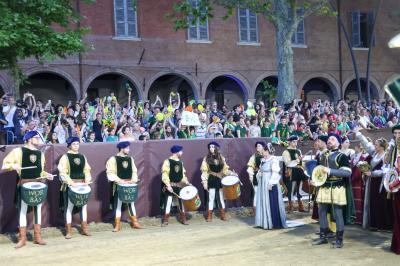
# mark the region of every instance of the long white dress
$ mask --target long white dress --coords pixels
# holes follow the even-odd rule
[[[259,172],[257,176],[258,182],[258,192],[256,196],[256,206],[255,225],[264,229],[283,228],[287,228],[286,221],[285,205],[284,204],[279,182],[280,178],[279,170],[280,172],[279,160],[273,156],[268,159],[262,159]]]

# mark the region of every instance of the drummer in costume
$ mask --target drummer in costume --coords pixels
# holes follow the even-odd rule
[[[106,166],[107,177],[110,182],[112,182],[111,202],[110,202],[115,210],[115,226],[113,232],[117,232],[121,230],[121,211],[123,205],[127,205],[128,211],[130,217],[131,223],[132,228],[142,229],[141,225],[138,222],[136,215],[136,211],[135,207],[134,202],[128,203],[123,203],[118,197],[117,184],[135,184],[138,182],[137,169],[135,165],[134,159],[129,155],[130,149],[130,144],[128,141],[124,141],[117,144],[117,147],[119,151],[117,155],[112,157],[107,161]]]
[[[393,169],[394,167],[400,173],[400,161],[399,163],[400,155],[400,125],[397,125],[392,128],[392,132],[395,138],[390,142],[390,146],[387,155],[385,159],[385,168]],[[393,233],[391,246],[391,250],[395,253],[400,255],[400,191],[391,194],[393,195],[393,218],[394,216],[393,225]],[[400,186],[400,182],[398,178],[397,181],[392,182],[389,186],[389,189],[392,190]]]
[[[322,172],[327,175],[327,180],[319,189],[317,195],[317,201],[319,205],[319,213],[320,235],[318,239],[313,240],[313,245],[327,244],[328,224],[327,214],[330,207],[331,208],[336,222],[336,242],[333,244],[335,248],[343,248],[344,220],[345,211],[343,207],[353,200],[352,197],[352,193],[348,194],[348,190],[351,190],[351,185],[348,185],[350,181],[351,171],[348,156],[338,151],[342,140],[341,137],[336,134],[330,134],[328,139],[327,146],[330,152],[327,158],[327,166],[322,168]]]
[[[392,230],[393,224],[393,213],[392,200],[388,199],[388,195],[383,187],[383,181],[384,173],[382,169],[388,143],[386,139],[382,138],[377,139],[374,144],[368,141],[365,136],[363,136],[361,132],[357,132],[356,136],[370,156],[370,163],[372,170],[364,172],[364,176],[366,177],[364,203],[363,228],[370,228],[376,230],[385,230],[389,231]]]
[[[247,172],[249,175],[250,182],[252,183],[254,192],[253,197],[253,207],[255,211],[256,203],[256,198],[258,183],[256,176],[259,170],[261,161],[263,157],[264,147],[266,144],[263,142],[258,141],[255,145],[256,151],[250,158],[247,165]]]
[[[225,158],[219,153],[220,146],[217,142],[212,142],[208,144],[208,154],[203,160],[200,169],[202,173],[201,177],[203,186],[206,191],[208,191],[208,209],[206,221],[211,223],[214,205],[214,201],[216,200],[217,206],[220,210],[220,220],[226,221],[224,196],[223,193],[221,181],[222,178],[230,173],[229,167],[226,163]]]
[[[11,171],[14,170],[18,173],[18,177],[15,195],[16,195],[16,204],[19,210],[19,240],[15,248],[20,248],[26,245],[27,237],[26,238],[27,216],[26,218],[27,213],[33,210],[34,216],[34,244],[44,245],[47,243],[41,239],[41,210],[42,204],[38,204],[37,206],[28,206],[27,203],[22,200],[21,195],[21,188],[24,183],[31,182],[41,182],[36,179],[40,177],[51,181],[54,177],[50,174],[44,171],[45,163],[45,156],[38,148],[40,134],[36,131],[28,131],[23,138],[25,145],[14,149],[4,158],[3,162],[2,169]]]
[[[165,200],[165,213],[163,221],[162,226],[167,226],[169,220],[172,203],[174,198],[178,200],[179,207],[180,211],[179,220],[183,225],[188,225],[184,208],[182,201],[179,197],[180,190],[185,186],[190,184],[186,176],[186,171],[181,160],[183,147],[178,145],[173,145],[170,150],[172,154],[169,158],[165,160],[162,166],[162,182],[164,185],[163,189]]]
[[[85,156],[79,152],[80,139],[77,137],[70,137],[67,141],[68,152],[62,156],[59,162],[58,167],[60,178],[63,183],[60,190],[60,207],[64,212],[66,223],[66,233],[65,238],[69,240],[72,236],[72,218],[74,207],[76,208],[69,198],[68,193],[69,187],[73,187],[80,183],[91,184],[91,169]],[[80,207],[80,212],[82,235],[91,236],[88,230],[87,217],[87,205]]]
[[[299,212],[305,212],[302,200],[301,199],[302,197],[299,191],[301,183],[306,177],[304,171],[302,163],[302,157],[301,150],[297,149],[298,140],[300,139],[295,135],[288,138],[287,140],[289,144],[288,148],[282,153],[284,163],[285,179],[285,184],[288,190],[288,198],[289,202],[288,211],[291,212],[293,211],[292,195],[293,187],[293,182],[295,182],[295,192],[297,197],[298,203],[298,208]]]

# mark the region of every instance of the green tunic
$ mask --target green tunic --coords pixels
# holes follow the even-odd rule
[[[132,160],[130,156],[124,156],[126,157],[119,156],[115,156],[116,163],[117,167],[117,176],[121,179],[127,180],[132,178],[132,172],[133,174],[132,167]]]
[[[36,166],[36,168],[26,169],[21,170],[21,173],[20,178],[23,179],[32,179],[37,178],[41,176],[42,168],[42,155],[41,151],[37,150],[33,150],[23,147],[22,148],[22,163],[21,168],[27,167]]]
[[[79,154],[67,153],[67,155],[70,167],[70,178],[73,179],[85,179],[84,169],[85,167],[86,162],[85,157],[81,154]]]

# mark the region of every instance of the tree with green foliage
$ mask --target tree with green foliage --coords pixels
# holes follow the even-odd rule
[[[203,24],[208,19],[213,17],[214,7],[219,6],[226,9],[226,15],[222,18],[226,19],[232,16],[238,7],[248,9],[252,12],[261,15],[271,22],[275,28],[277,58],[278,80],[278,101],[283,104],[291,102],[295,97],[296,87],[294,77],[293,61],[292,38],[298,28],[298,24],[308,16],[312,14],[334,15],[329,6],[329,0],[237,0],[197,0],[197,5],[192,5],[193,0],[184,0],[174,5],[174,13],[167,16],[172,19],[176,30],[183,29],[194,23],[198,18]]]
[[[81,52],[85,50],[85,46],[82,40],[83,35],[88,32],[88,28],[82,28],[79,26],[80,16],[73,4],[76,1],[64,0],[1,0],[0,5],[0,70],[9,70],[16,81],[17,88],[20,81],[23,80],[23,75],[20,67],[17,61],[33,57],[40,63],[58,58],[63,58]],[[93,2],[93,0],[83,0],[82,2],[88,3]]]

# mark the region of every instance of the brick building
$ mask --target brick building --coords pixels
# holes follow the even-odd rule
[[[166,102],[170,91],[178,91],[184,100],[193,99],[201,100],[212,99],[230,106],[248,99],[254,99],[262,81],[266,80],[275,85],[277,81],[275,37],[273,25],[260,15],[256,16],[247,10],[238,9],[234,15],[226,21],[220,19],[225,13],[222,8],[215,9],[215,17],[204,25],[198,23],[187,30],[174,31],[172,23],[165,17],[165,13],[171,12],[173,3],[178,0],[138,0],[137,10],[131,9],[131,0],[97,0],[95,4],[88,5],[78,2],[81,13],[85,18],[81,26],[91,27],[91,33],[84,38],[88,45],[94,49],[79,56],[39,65],[30,59],[20,62],[26,75],[29,76],[29,83],[20,88],[21,94],[28,90],[43,100],[47,100],[51,95],[53,102],[65,103],[70,100],[80,99],[87,91],[89,98],[106,95],[113,90],[121,101],[126,101],[126,83],[130,84],[137,99],[154,101],[158,94]],[[293,41],[295,76],[298,96],[311,100],[317,97],[335,99],[356,97],[355,77],[351,59],[343,31],[338,30],[337,20],[332,17],[313,15],[300,24]],[[398,5],[398,0],[388,0],[383,2],[377,21],[374,45],[372,51],[371,78],[372,98],[385,98],[384,86],[400,76],[400,50],[387,48],[387,43],[400,29],[400,15],[392,8]],[[370,26],[378,1],[366,0],[341,1],[341,16],[353,46],[361,76],[365,78]],[[5,72],[0,72],[0,86],[4,93],[13,93],[13,79]],[[197,0],[189,0],[195,5]]]

